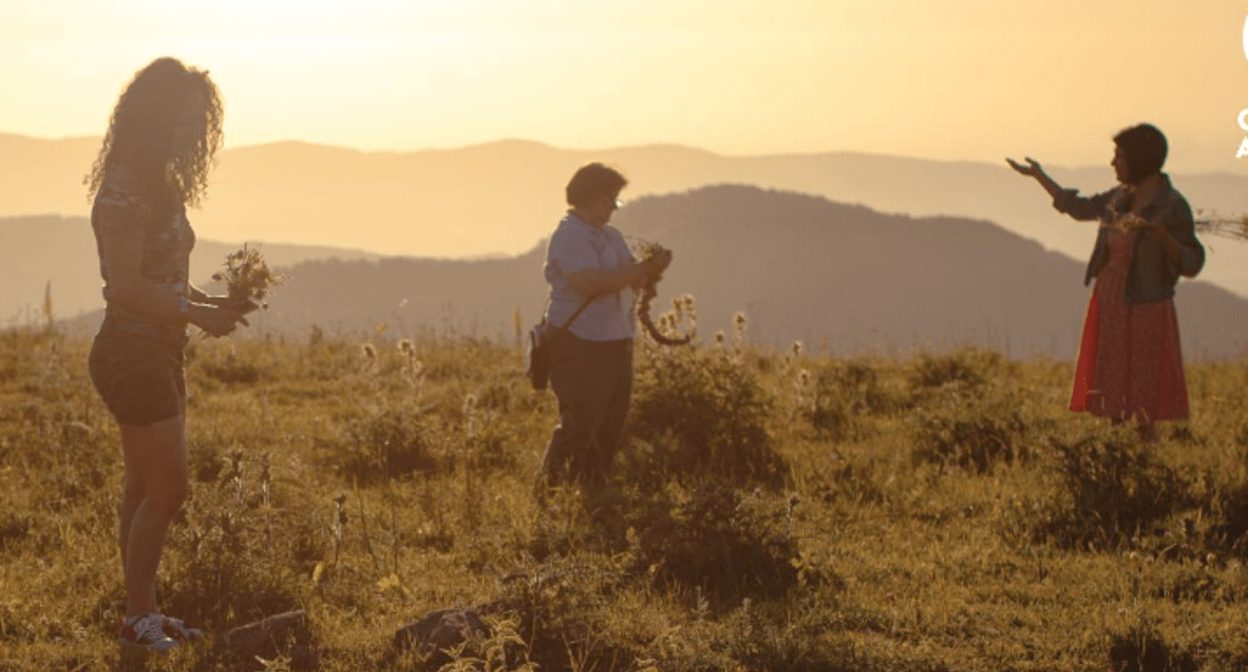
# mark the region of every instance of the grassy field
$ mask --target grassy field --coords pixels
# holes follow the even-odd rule
[[[639,347],[631,434],[610,488],[600,493],[561,492],[539,505],[532,480],[555,417],[554,396],[529,389],[517,344],[432,333],[409,340],[334,338],[316,331],[299,338],[227,341],[193,338],[187,359],[193,497],[172,529],[158,585],[162,609],[216,633],[286,610],[307,610],[313,642],[268,660],[235,660],[214,640],[146,664],[149,670],[420,670],[440,662],[391,652],[396,628],[447,606],[479,608],[493,626],[493,636],[462,649],[447,669],[616,671],[675,670],[943,671],[1060,670],[1241,670],[1248,666],[1248,554],[1247,362],[1189,366],[1192,421],[1165,427],[1159,444],[1143,448],[1126,432],[1065,411],[1073,365],[1066,362],[1016,362],[976,349],[900,360],[835,358],[814,348],[767,352],[728,336],[679,350]],[[114,529],[122,472],[117,432],[85,376],[89,342],[35,329],[9,329],[0,343],[0,670],[96,670],[122,666],[115,635],[123,593]]]

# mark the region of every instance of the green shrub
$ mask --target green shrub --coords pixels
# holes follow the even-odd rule
[[[612,598],[626,585],[623,569],[618,563],[592,553],[578,553],[570,556],[556,556],[509,577],[504,586],[502,597],[490,606],[504,614],[513,615],[519,624],[517,630],[527,641],[529,659],[539,664],[542,670],[626,669],[636,656],[637,644],[617,641],[612,632],[613,626],[621,620]]]
[[[634,475],[653,482],[644,472],[684,476],[711,473],[736,481],[750,481],[779,485],[787,473],[787,465],[774,446],[768,424],[774,405],[755,374],[723,353],[708,353],[692,348],[656,350],[638,357],[630,423],[631,433],[654,448]]]
[[[674,485],[666,491],[632,503],[625,515],[630,526],[627,541],[631,558],[629,566],[632,572],[658,580],[704,591],[722,604],[738,603],[742,597],[753,595],[780,595],[797,584],[801,560],[791,521],[795,499],[786,500],[758,492],[746,495],[719,482],[704,480],[688,491]]]
[[[869,415],[890,413],[905,407],[909,402],[882,385],[878,370],[867,362],[851,360],[835,360],[816,368],[813,374],[799,370],[797,385],[799,392],[799,414],[816,432],[819,437],[837,441],[864,437],[866,430],[861,418]]]
[[[1176,512],[1195,504],[1190,497],[1189,479],[1163,462],[1158,456],[1157,445],[1141,443],[1130,428],[1109,428],[1071,442],[1054,438],[1053,445],[1055,460],[1053,465],[1062,487],[1062,494],[1044,527],[1043,534],[1071,546],[1099,545],[1104,547],[1113,546],[1142,531],[1148,533],[1153,525]]]
[[[1027,424],[1017,404],[1010,397],[982,399],[954,393],[946,395],[944,402],[919,411],[912,424],[912,456],[916,462],[926,462],[972,469],[983,474],[1000,462],[1026,461],[1032,456],[1027,440]]]
[[[1199,667],[1196,657],[1192,651],[1180,649],[1166,642],[1156,628],[1148,624],[1136,623],[1123,632],[1111,632],[1109,636],[1109,654],[1111,669],[1120,672],[1195,672]]]
[[[347,439],[342,456],[331,458],[341,461],[336,465],[344,477],[362,484],[372,484],[418,472],[435,470],[439,463],[439,456],[435,448],[435,433],[423,410],[405,408],[385,408],[370,410],[361,418],[352,420],[347,429]]]
[[[952,385],[973,388],[981,386],[1006,364],[1005,357],[996,351],[977,349],[962,349],[943,355],[920,354],[913,362],[909,382],[912,389],[921,390]]]
[[[169,612],[210,629],[224,629],[296,608],[298,590],[293,568],[284,564],[286,545],[292,541],[289,528],[281,518],[268,522],[256,499],[239,503],[232,488],[213,489],[197,488],[184,513],[186,521],[171,529],[161,585],[161,603]]]
[[[1248,472],[1248,441],[1241,443],[1237,440],[1234,455],[1235,469],[1219,474],[1220,478],[1215,480],[1219,483],[1212,498],[1211,513],[1215,520],[1214,531],[1225,543],[1226,547],[1241,554],[1248,553],[1248,480],[1245,476]],[[1241,427],[1235,437],[1248,436],[1248,430]]]
[[[224,357],[208,359],[196,358],[195,362],[200,370],[209,378],[225,385],[253,385],[260,381],[263,374],[262,368],[253,361],[238,357],[234,350],[229,350]]]

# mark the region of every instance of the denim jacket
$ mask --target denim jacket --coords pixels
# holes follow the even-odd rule
[[[1161,244],[1141,230],[1135,231],[1125,288],[1125,302],[1129,304],[1163,301],[1174,297],[1174,289],[1180,276],[1193,277],[1199,273],[1205,261],[1205,250],[1196,237],[1192,211],[1187,201],[1172,185],[1168,176],[1162,173],[1162,183],[1151,200],[1140,213],[1147,221],[1162,224],[1181,248],[1180,263],[1176,264],[1170,260]],[[1127,187],[1120,185],[1114,188],[1090,197],[1081,197],[1076,189],[1063,190],[1054,200],[1054,208],[1077,220],[1086,221],[1096,219],[1102,221],[1085,275],[1085,286],[1091,282],[1109,261],[1109,238],[1114,221],[1127,210],[1130,193]]]

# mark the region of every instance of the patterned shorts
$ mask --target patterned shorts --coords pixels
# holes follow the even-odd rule
[[[186,389],[183,365],[183,352],[186,332],[137,321],[107,317],[95,339],[89,357],[89,369],[92,382],[112,414],[120,424],[143,426],[178,416],[184,411],[186,397]]]

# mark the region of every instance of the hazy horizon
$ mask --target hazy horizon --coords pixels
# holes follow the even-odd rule
[[[713,184],[748,184],[822,196],[835,201],[865,204],[885,212],[902,212],[917,216],[950,215],[989,220],[1079,260],[1086,257],[1092,230],[1054,212],[1045,193],[1032,181],[1018,176],[1002,162],[946,161],[860,152],[818,152],[733,156],[686,145],[659,144],[592,150],[567,149],[536,141],[509,139],[457,148],[408,151],[375,151],[298,141],[227,147],[210,179],[209,197],[191,216],[201,237],[222,241],[258,241],[364,250],[382,254],[451,258],[476,258],[527,253],[547,234],[564,208],[563,185],[577,166],[596,159],[621,167],[630,179],[625,201],[649,194],[673,193]],[[51,140],[0,134],[0,190],[0,216],[47,214],[87,215],[90,203],[80,180],[98,150],[98,138]],[[1196,210],[1223,214],[1248,212],[1248,177],[1228,172],[1194,173],[1169,171]],[[1210,241],[1217,254],[1202,276],[1248,297],[1248,246]],[[1112,170],[1107,166],[1066,167],[1049,162],[1049,170],[1060,183],[1089,193],[1113,186]]]
[[[907,159],[935,163],[1005,165],[1004,156],[999,159],[934,158],[893,152],[847,149],[741,152],[725,152],[681,142],[643,142],[632,144],[593,146],[562,145],[530,138],[516,137],[502,137],[455,145],[387,148],[370,148],[290,137],[243,144],[229,144],[224,148],[225,152],[285,145],[301,145],[377,155],[392,154],[410,154],[430,152],[449,152],[510,143],[539,145],[553,150],[588,153],[654,148],[675,148],[726,158],[761,158],[794,156],[857,155],[886,158]],[[0,128],[0,138],[5,136],[43,142],[66,142],[89,141],[98,143],[103,136],[96,134],[57,136],[40,136]],[[1072,171],[1084,171],[1104,168],[1107,176],[1112,177],[1112,169],[1107,161],[1078,164],[1069,164],[1053,161],[1045,161],[1044,166]],[[1194,175],[1211,174],[1228,174],[1248,176],[1248,163],[1243,170],[1211,168],[1207,170],[1176,170],[1167,164],[1164,172]],[[90,167],[85,163],[83,173]]]

